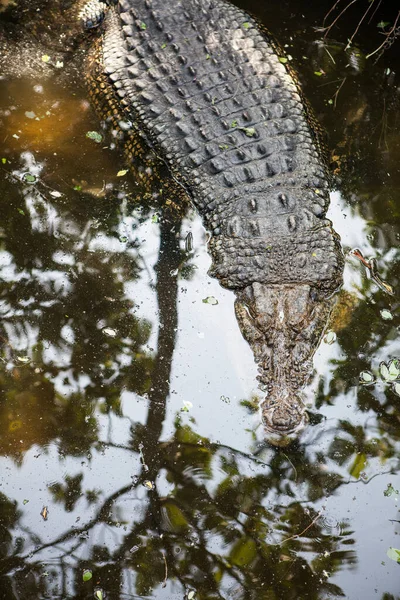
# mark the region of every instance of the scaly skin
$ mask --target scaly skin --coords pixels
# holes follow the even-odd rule
[[[327,172],[319,150],[318,136],[311,113],[301,98],[297,85],[264,31],[251,16],[223,0],[120,0],[115,4],[91,0],[90,10],[81,9],[80,16],[89,28],[104,18],[100,39],[90,63],[91,95],[97,107],[109,103],[113,125],[124,122],[125,144],[143,154],[144,141],[150,147],[153,161],[158,157],[165,163],[199,210],[211,234],[209,248],[213,261],[210,272],[222,285],[235,291],[237,317],[242,333],[251,346],[260,369],[260,381],[269,393],[262,405],[262,417],[266,430],[284,435],[299,430],[307,419],[300,392],[310,375],[313,357],[329,314],[334,293],[341,284],[343,261],[339,240],[325,216],[329,201]]]

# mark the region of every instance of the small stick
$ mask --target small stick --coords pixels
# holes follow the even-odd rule
[[[288,541],[302,536],[311,526],[315,524],[315,523],[320,517],[322,513],[322,511],[320,511],[317,515],[311,522],[301,533],[297,534],[294,535],[281,541],[279,544],[280,545]]]
[[[165,554],[162,550],[163,561],[164,559],[165,571],[165,575],[164,580],[162,584],[162,588],[165,588],[167,584],[168,572],[168,568]]]

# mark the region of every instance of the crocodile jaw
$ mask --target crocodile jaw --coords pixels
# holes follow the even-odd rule
[[[267,434],[278,434],[282,436],[296,434],[304,427],[308,420],[301,394],[301,390],[307,382],[312,371],[312,359],[320,340],[330,312],[333,300],[320,293],[316,287],[306,284],[272,285],[254,283],[236,293],[235,311],[241,332],[252,348],[255,359],[259,366],[259,380],[268,393],[261,405],[262,420]]]

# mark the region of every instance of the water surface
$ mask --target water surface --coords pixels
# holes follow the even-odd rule
[[[0,80],[1,175],[0,276],[0,599],[118,598],[273,600],[346,598],[391,600],[400,598],[400,566],[386,555],[389,547],[400,548],[399,501],[400,398],[394,383],[382,379],[379,366],[400,356],[398,294],[391,296],[379,289],[356,258],[346,259],[344,294],[329,328],[337,334],[334,344],[322,343],[315,357],[315,375],[306,392],[311,423],[298,440],[284,449],[261,442],[259,419],[247,406],[258,393],[253,355],[240,334],[233,312],[233,294],[208,277],[207,233],[194,209],[175,211],[162,200],[163,180],[149,192],[126,169],[122,155],[90,106],[79,69],[80,46],[72,62],[56,47],[39,40],[39,69],[16,62]],[[247,4],[279,37],[327,134],[336,174],[330,214],[346,251],[358,246],[366,257],[375,256],[380,276],[398,291],[400,214],[399,59],[390,51],[375,64],[345,51],[343,31],[325,44],[312,27],[323,19],[324,10],[282,2],[280,15],[271,5]],[[359,385],[360,372],[372,373],[373,385]],[[361,33],[360,46],[367,48],[369,35]]]

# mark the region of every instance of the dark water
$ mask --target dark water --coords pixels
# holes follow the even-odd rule
[[[399,474],[400,398],[394,382],[383,381],[378,366],[400,356],[398,295],[390,296],[378,288],[355,258],[347,258],[341,306],[329,328],[338,336],[333,344],[322,343],[315,358],[315,375],[307,393],[311,423],[296,443],[282,449],[259,443],[259,419],[242,403],[257,394],[256,371],[251,352],[241,337],[233,313],[233,295],[207,276],[206,232],[194,210],[180,215],[148,195],[126,170],[120,153],[106,134],[99,144],[85,135],[89,131],[103,132],[91,108],[76,64],[54,65],[63,55],[48,44],[49,62],[18,78],[25,65],[16,61],[0,81],[1,214],[0,233],[0,599],[132,598],[179,599],[308,599],[391,600],[400,598],[400,566],[386,554],[390,547],[400,548]],[[312,28],[323,19],[324,9],[293,2],[258,6],[255,1],[247,4],[278,36],[299,72],[306,94],[327,131],[340,183],[332,194],[331,217],[347,251],[355,246],[376,259],[380,275],[398,291],[400,214],[399,57],[391,50],[375,65],[343,47],[353,28],[348,23],[334,33],[341,43],[315,43],[322,36]],[[366,29],[359,42],[367,53],[381,42]],[[359,385],[359,373],[368,371],[377,379],[372,386]],[[193,250],[186,242],[189,231],[193,236]],[[219,304],[202,302],[212,296]],[[85,568],[93,575],[84,582]]]

